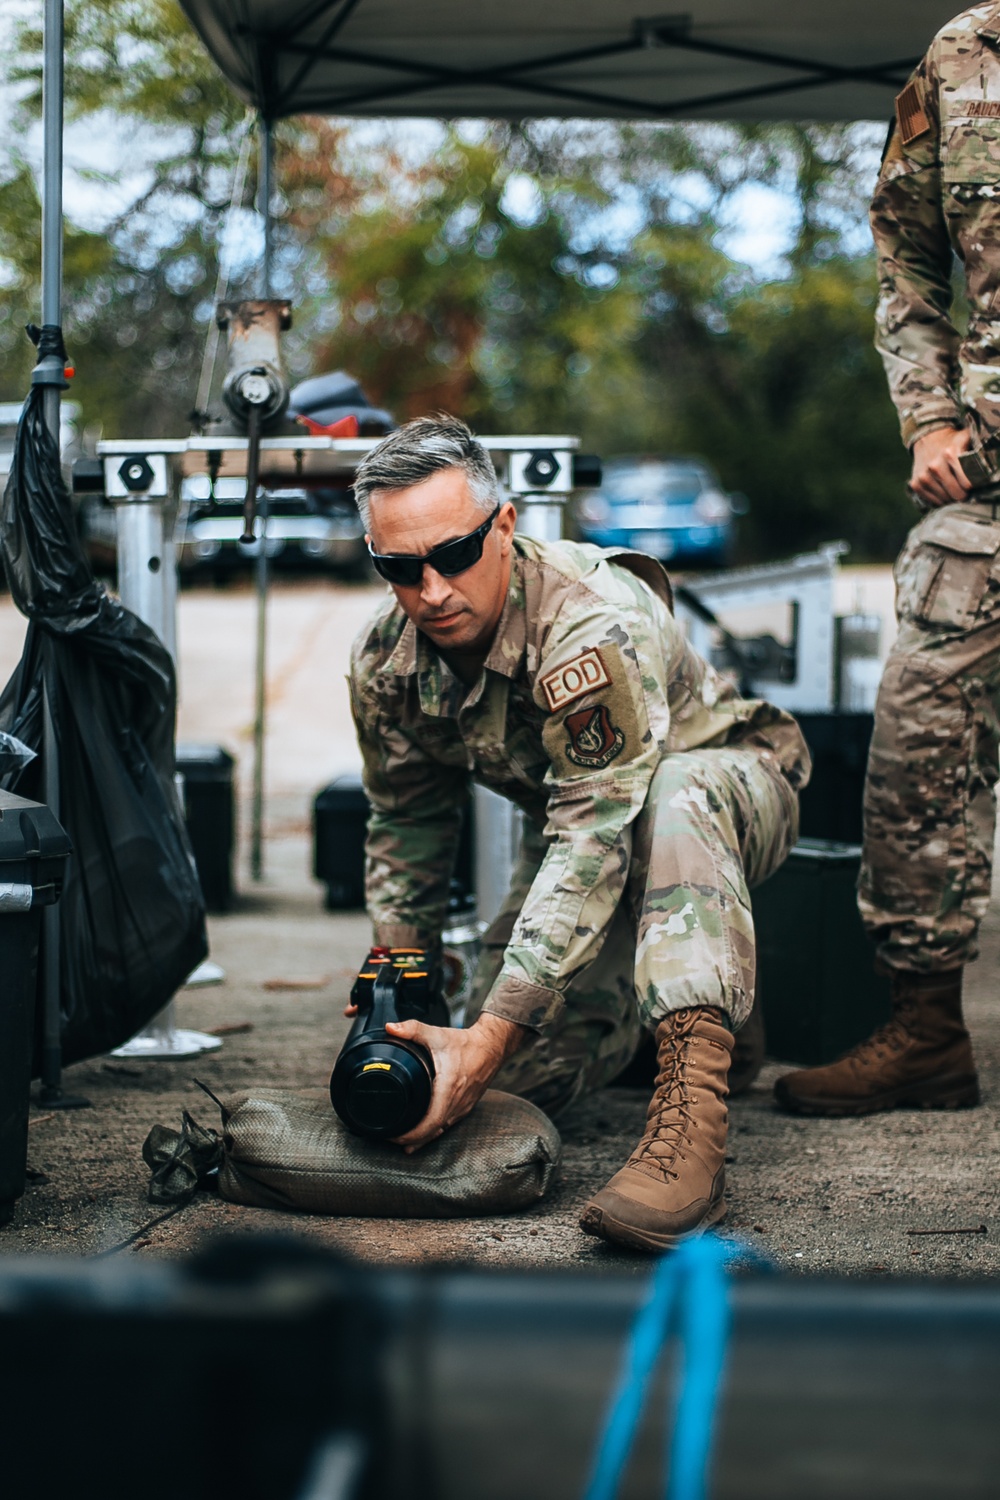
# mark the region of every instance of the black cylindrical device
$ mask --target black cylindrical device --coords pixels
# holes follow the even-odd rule
[[[386,1030],[387,1023],[412,1019],[436,1026],[448,1026],[449,1015],[430,956],[422,949],[374,947],[352,987],[351,1000],[359,1011],[333,1070],[330,1083],[331,1100],[338,1115],[352,1133],[374,1139],[393,1139],[413,1129],[428,1111],[433,1086],[434,1068],[430,1052],[420,1044],[391,1036]]]

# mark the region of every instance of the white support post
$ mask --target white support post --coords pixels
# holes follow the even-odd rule
[[[125,498],[116,503],[119,593],[123,604],[154,630],[176,660],[176,575],[172,533],[177,506],[168,498]],[[111,1054],[118,1058],[181,1059],[217,1050],[222,1046],[222,1040],[209,1034],[181,1028],[177,1024],[175,1003],[172,999],[145,1028]]]

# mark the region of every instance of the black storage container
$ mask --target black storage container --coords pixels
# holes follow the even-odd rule
[[[313,803],[314,877],[327,886],[325,905],[328,910],[358,908],[364,906],[364,852],[369,806],[359,773],[340,775],[318,793]],[[462,908],[473,900],[473,821],[470,801],[463,823],[453,882],[453,903]]]
[[[860,847],[844,843],[803,839],[782,867],[752,894],[757,941],[759,999],[763,1009],[769,1055],[782,1061],[811,1065],[826,1063],[864,1038],[890,1015],[888,979],[874,972],[874,948],[865,934],[856,905],[856,885],[860,862]]]
[[[53,904],[61,893],[66,860],[71,848],[68,836],[47,807],[0,790],[0,1068],[0,1225],[9,1222],[25,1184],[30,1084],[34,1043],[38,956],[42,907]]]
[[[359,774],[346,774],[336,778],[318,793],[313,803],[313,872],[315,877],[326,885],[326,906],[328,910],[357,908],[364,905],[364,848],[369,807]]]
[[[183,780],[186,825],[206,906],[212,912],[224,912],[231,907],[233,896],[233,863],[236,821],[234,772],[235,758],[219,745],[179,744],[176,749],[176,767]]]
[[[859,845],[863,838],[862,817],[863,792],[869,747],[875,718],[871,712],[796,713],[797,718],[813,757],[812,777],[800,797],[801,816],[800,837],[811,840],[830,840]]]

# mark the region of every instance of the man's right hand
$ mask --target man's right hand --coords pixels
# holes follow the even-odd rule
[[[968,451],[971,446],[971,434],[967,428],[941,428],[933,431],[917,439],[912,448],[913,462],[910,490],[928,505],[938,507],[964,500],[971,490],[971,485],[958,461],[959,455]]]

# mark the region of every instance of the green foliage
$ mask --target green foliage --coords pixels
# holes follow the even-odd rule
[[[855,559],[893,557],[913,517],[905,489],[907,462],[872,339],[875,292],[872,262],[840,257],[795,267],[788,279],[740,289],[715,309],[716,319],[686,317],[683,311],[649,321],[639,358],[663,394],[668,417],[652,445],[710,456],[727,485],[750,496],[751,512],[741,526],[741,547],[748,556],[761,557],[805,549],[840,536],[850,541]]]
[[[407,418],[439,407],[459,411],[480,427],[562,430],[569,419],[577,426],[588,406],[586,376],[600,365],[626,379],[632,368],[627,345],[637,330],[636,299],[590,286],[573,247],[574,222],[595,192],[583,182],[574,194],[550,189],[531,223],[517,222],[503,204],[515,169],[504,135],[473,144],[449,130],[435,153],[432,168],[417,175],[417,193],[391,192],[353,203],[349,212],[314,232],[309,246],[325,270],[324,283],[336,288],[339,317],[334,331],[317,350],[320,362],[343,364],[361,377],[373,394]]]
[[[279,291],[293,296],[296,322],[285,351],[294,376],[345,367],[401,419],[442,408],[461,413],[482,430],[573,432],[598,452],[671,451],[702,454],[752,505],[740,531],[746,558],[780,555],[843,535],[858,559],[890,557],[911,516],[904,489],[906,462],[872,342],[874,266],[857,248],[871,166],[857,131],[833,127],[695,127],[599,122],[496,124],[462,129],[400,123],[382,128],[307,119],[282,122],[277,133]],[[98,232],[67,226],[64,325],[79,371],[73,395],[108,434],[185,432],[195,395],[245,116],[172,0],[70,0],[67,21],[67,116],[99,131],[127,121],[146,180],[135,202]],[[14,136],[0,171],[0,398],[21,395],[32,363],[20,326],[38,313],[39,210],[34,184]],[[722,250],[734,196],[749,183],[776,186],[798,207],[799,228],[783,274],[760,281]],[[26,30],[8,76],[22,91],[21,128],[38,110],[39,37]],[[255,267],[244,256],[230,291],[252,291]],[[251,204],[256,185],[252,165],[242,203]]]
[[[173,0],[72,0],[66,14],[66,122],[86,121],[98,140],[117,115],[138,129],[147,179],[138,198],[100,233],[66,224],[64,255],[64,327],[69,351],[79,370],[72,394],[82,404],[84,424],[100,425],[107,435],[162,434],[186,430],[207,324],[221,217],[228,204],[233,162],[244,111],[212,67]],[[9,80],[23,89],[15,121],[21,129],[9,145],[0,190],[0,400],[21,397],[34,357],[22,327],[37,319],[40,293],[40,206],[34,182],[18,143],[20,134],[41,109],[41,35],[30,29],[22,29]],[[89,175],[100,185],[100,171]]]

